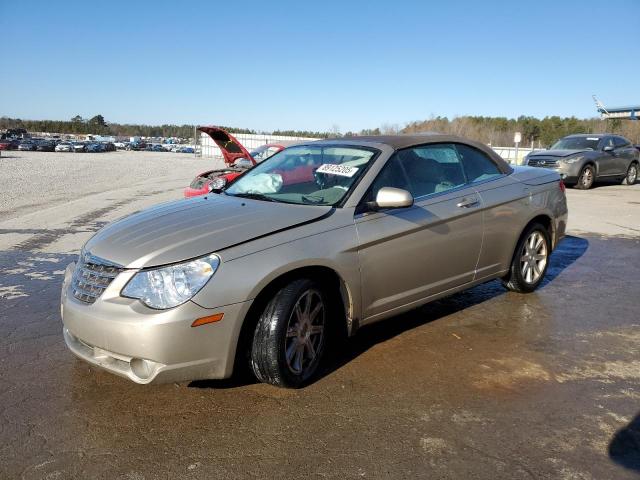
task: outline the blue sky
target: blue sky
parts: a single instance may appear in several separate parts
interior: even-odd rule
[[[152,124],[173,123],[217,124],[265,130],[282,129],[330,130],[336,124],[342,132],[425,119],[431,116],[482,115],[488,116],[551,115],[590,117],[597,115],[590,95],[597,94],[606,105],[640,104],[640,0],[468,1],[362,1],[284,2],[112,1],[108,2],[0,0],[0,28],[4,50],[0,76],[0,115],[33,119],[68,119],[77,114],[87,117],[100,113],[109,121]]]

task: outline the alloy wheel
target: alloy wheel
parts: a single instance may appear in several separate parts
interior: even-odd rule
[[[294,307],[288,322],[285,343],[285,357],[287,365],[291,372],[297,375],[302,375],[314,365],[323,346],[325,322],[325,308],[322,296],[316,289],[309,289],[300,295]]]
[[[522,277],[527,283],[532,284],[537,282],[543,273],[547,263],[548,255],[547,245],[544,236],[538,231],[534,231],[529,236],[524,244],[521,254],[521,269]]]
[[[636,183],[638,172],[637,166],[636,164],[632,164],[629,168],[628,172],[627,173],[627,184],[632,185]]]
[[[583,170],[583,171],[580,177],[580,182],[583,188],[587,189],[592,185],[593,181],[593,172],[591,168],[587,167]]]

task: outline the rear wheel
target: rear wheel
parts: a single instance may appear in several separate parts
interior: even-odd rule
[[[536,223],[528,227],[522,236],[517,245],[508,276],[503,279],[503,283],[506,288],[512,291],[520,293],[529,293],[534,291],[540,284],[544,278],[548,267],[549,256],[551,252],[550,244],[551,245],[549,233],[543,225]]]
[[[585,190],[590,189],[593,185],[595,178],[595,171],[592,165],[585,165],[581,171],[577,181],[576,188]]]
[[[634,162],[632,162],[628,168],[627,172],[624,179],[622,183],[625,184],[630,185],[634,185],[637,180],[638,176],[638,163]]]
[[[321,285],[311,279],[299,279],[291,282],[277,292],[265,307],[257,323],[253,339],[250,355],[251,368],[259,381],[282,387],[296,388],[305,384],[316,372],[324,354],[328,313],[328,297]]]

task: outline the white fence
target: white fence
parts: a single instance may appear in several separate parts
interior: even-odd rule
[[[270,143],[277,143],[283,141],[312,141],[319,140],[316,138],[270,135],[264,134],[232,134],[246,149],[250,151],[262,145]],[[511,164],[522,165],[527,154],[538,149],[522,147],[518,148],[516,157],[516,149],[513,147],[501,147],[488,145],[505,160]],[[200,132],[199,145],[198,150],[201,156],[221,159],[222,155],[220,150],[213,140],[205,133]]]
[[[521,147],[517,149],[517,157],[516,154],[516,149],[513,147],[499,147],[489,146],[506,161],[512,164],[519,165],[523,165],[525,156],[533,151],[539,150],[540,149],[524,148]]]
[[[287,136],[271,135],[263,134],[231,134],[249,151],[250,151],[264,144],[275,143],[286,141],[314,141],[319,139],[313,138]],[[221,151],[208,134],[200,132],[199,143],[199,148],[200,154],[204,157],[222,158]]]

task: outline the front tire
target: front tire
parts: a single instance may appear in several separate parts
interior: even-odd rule
[[[577,189],[588,190],[593,186],[595,179],[595,168],[591,165],[585,165],[578,176],[578,180],[576,186]]]
[[[259,381],[281,387],[297,388],[303,386],[316,372],[324,354],[328,313],[328,297],[321,285],[311,279],[299,279],[291,282],[279,290],[265,307],[257,323],[253,339],[250,355],[251,368]]]
[[[628,168],[627,172],[624,179],[622,183],[628,185],[633,185],[636,183],[638,176],[638,163],[634,161],[635,162],[632,162]]]
[[[543,280],[547,270],[551,251],[551,243],[549,234],[546,228],[542,224],[535,223],[527,228],[519,241],[514,254],[508,275],[503,280],[503,285],[509,290],[520,293],[530,293],[537,289]]]

